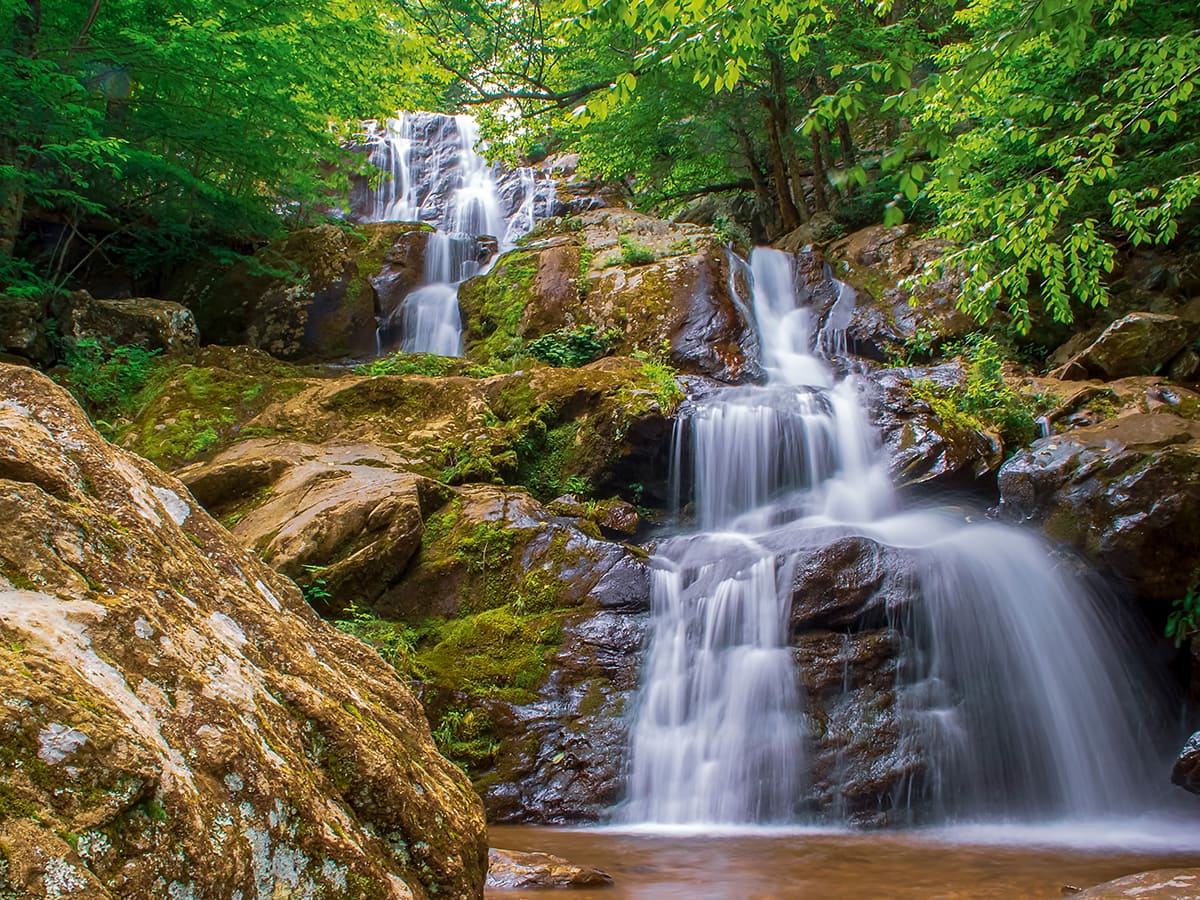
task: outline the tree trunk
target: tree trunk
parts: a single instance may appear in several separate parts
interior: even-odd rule
[[[785,231],[789,232],[800,226],[802,220],[792,198],[785,159],[775,118],[768,104],[768,114],[766,118],[769,149],[782,224]]]
[[[827,172],[818,128],[814,128],[810,135],[813,160],[813,176],[812,181],[814,197],[814,206],[817,211],[829,212],[829,203],[826,189],[828,184]]]

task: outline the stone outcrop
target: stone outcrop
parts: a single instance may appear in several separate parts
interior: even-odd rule
[[[559,857],[544,853],[503,850],[493,848],[489,851],[488,888],[498,890],[508,890],[542,888],[593,888],[611,886],[614,880],[606,873],[594,868],[579,866]]]
[[[460,771],[437,754],[417,701],[378,654],[320,621],[293,586],[232,541],[175,479],[103,441],[66,393],[30,369],[0,367],[5,399],[0,405],[0,695],[0,837],[8,889],[23,897],[260,896],[378,898],[481,897],[486,862],[482,810]]]
[[[1082,379],[1090,377],[1113,379],[1139,375],[1152,375],[1164,368],[1200,334],[1200,323],[1175,315],[1147,312],[1133,312],[1118,319],[1104,329],[1083,349],[1065,362],[1059,370],[1061,377],[1068,379]]]
[[[327,359],[375,352],[376,319],[419,283],[423,270],[424,247],[431,229],[421,224],[392,222],[360,226],[356,233],[328,224],[295,232],[263,249],[253,260],[206,272],[176,289],[180,300],[194,310],[206,342],[219,344],[244,344],[267,351],[280,359],[316,358]]]
[[[906,738],[897,692],[898,659],[905,637],[892,622],[901,622],[915,595],[912,560],[903,552],[860,537],[845,537],[801,554],[795,565],[790,631],[799,682],[807,702],[811,734],[812,783],[806,802],[821,813],[865,825],[884,825],[905,784],[919,783],[927,763],[915,742]]]
[[[1171,776],[1172,783],[1194,794],[1200,794],[1200,731],[1191,735],[1180,752],[1172,769]]]
[[[871,226],[829,243],[822,250],[824,258],[829,261],[835,277],[849,283],[858,292],[858,300],[847,330],[847,341],[852,353],[885,362],[909,341],[918,341],[931,348],[974,331],[979,325],[955,306],[962,292],[959,280],[953,272],[946,272],[935,282],[918,290],[913,304],[914,292],[904,284],[904,280],[920,273],[945,252],[946,244],[940,240],[923,235],[909,224],[895,228]]]
[[[132,298],[104,299],[94,298],[85,291],[77,291],[69,296],[57,309],[60,333],[65,346],[70,347],[84,339],[98,340],[107,345],[137,345],[152,351],[179,352],[193,350],[198,344],[200,336],[192,312],[178,303],[151,298]]]
[[[1200,548],[1200,422],[1192,418],[1197,409],[1195,396],[1181,389],[1159,388],[1154,393],[1169,400],[1146,412],[1133,412],[1036,441],[1009,460],[999,472],[1000,513],[1011,520],[1039,523],[1052,538],[1069,543],[1128,581],[1143,599],[1166,601],[1183,596],[1195,583],[1198,574],[1195,561]]]
[[[998,437],[967,422],[964,418],[940,415],[934,391],[959,388],[967,377],[959,363],[949,363],[932,367],[910,367],[880,370],[863,382],[868,411],[885,447],[892,481],[899,487],[928,486],[971,488],[982,484],[996,473],[1003,459],[1003,448]]]
[[[46,330],[46,321],[48,312],[46,303],[38,299],[0,294],[0,351],[42,364],[50,364],[56,355]]]
[[[542,224],[520,248],[504,255],[488,274],[466,281],[459,292],[467,354],[484,361],[512,356],[526,342],[557,330],[592,326],[610,339],[615,353],[665,353],[679,370],[735,381],[757,374],[749,352],[754,338],[744,304],[731,293],[731,267],[722,243],[711,229],[662,221],[630,210],[600,209],[569,220]]]
[[[478,483],[520,484],[547,501],[580,482],[598,495],[626,495],[634,499],[664,497],[675,386],[655,379],[638,360],[607,358],[579,369],[536,368],[502,375],[386,375],[375,377],[289,366],[252,352],[207,348],[190,364],[172,369],[121,435],[119,443],[168,468],[209,457],[248,437],[283,439],[308,444],[385,448],[388,466],[451,484]]]

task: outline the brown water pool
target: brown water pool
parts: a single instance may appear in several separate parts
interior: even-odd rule
[[[488,892],[496,900],[529,900],[561,897],[573,900],[795,900],[948,900],[952,898],[1034,900],[1065,897],[1065,886],[1086,887],[1130,873],[1169,866],[1200,866],[1200,839],[1196,831],[1167,833],[1160,841],[1122,840],[1120,833],[1096,832],[1110,848],[1100,849],[1087,833],[1072,833],[1070,846],[1045,844],[1057,835],[954,832],[674,834],[512,827],[491,827],[490,845],[507,849],[548,852],[610,873],[616,885],[602,890]],[[1178,843],[1191,840],[1190,850]]]

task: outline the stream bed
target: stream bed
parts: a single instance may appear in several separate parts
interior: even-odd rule
[[[1067,831],[993,828],[894,832],[801,831],[734,831],[714,834],[700,829],[661,832],[507,826],[493,826],[489,831],[490,845],[514,850],[547,852],[609,873],[616,883],[610,888],[567,890],[570,900],[800,900],[959,900],[1051,900],[1072,894],[1069,887],[1082,888],[1139,871],[1178,866],[1200,866],[1200,843],[1180,825],[1155,831],[1132,830],[1127,839],[1109,829],[1072,827]],[[492,900],[533,900],[562,895],[557,890],[488,891]]]

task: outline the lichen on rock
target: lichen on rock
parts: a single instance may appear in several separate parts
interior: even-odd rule
[[[321,622],[293,585],[236,545],[173,478],[104,442],[64,391],[30,369],[0,367],[6,401],[0,405],[0,511],[5,546],[0,556],[0,735],[0,841],[8,866],[6,877],[23,896],[54,896],[70,885],[98,897],[150,896],[170,891],[202,897],[480,897],[486,864],[482,810],[462,774],[436,752],[420,706],[392,669],[365,646]]]

